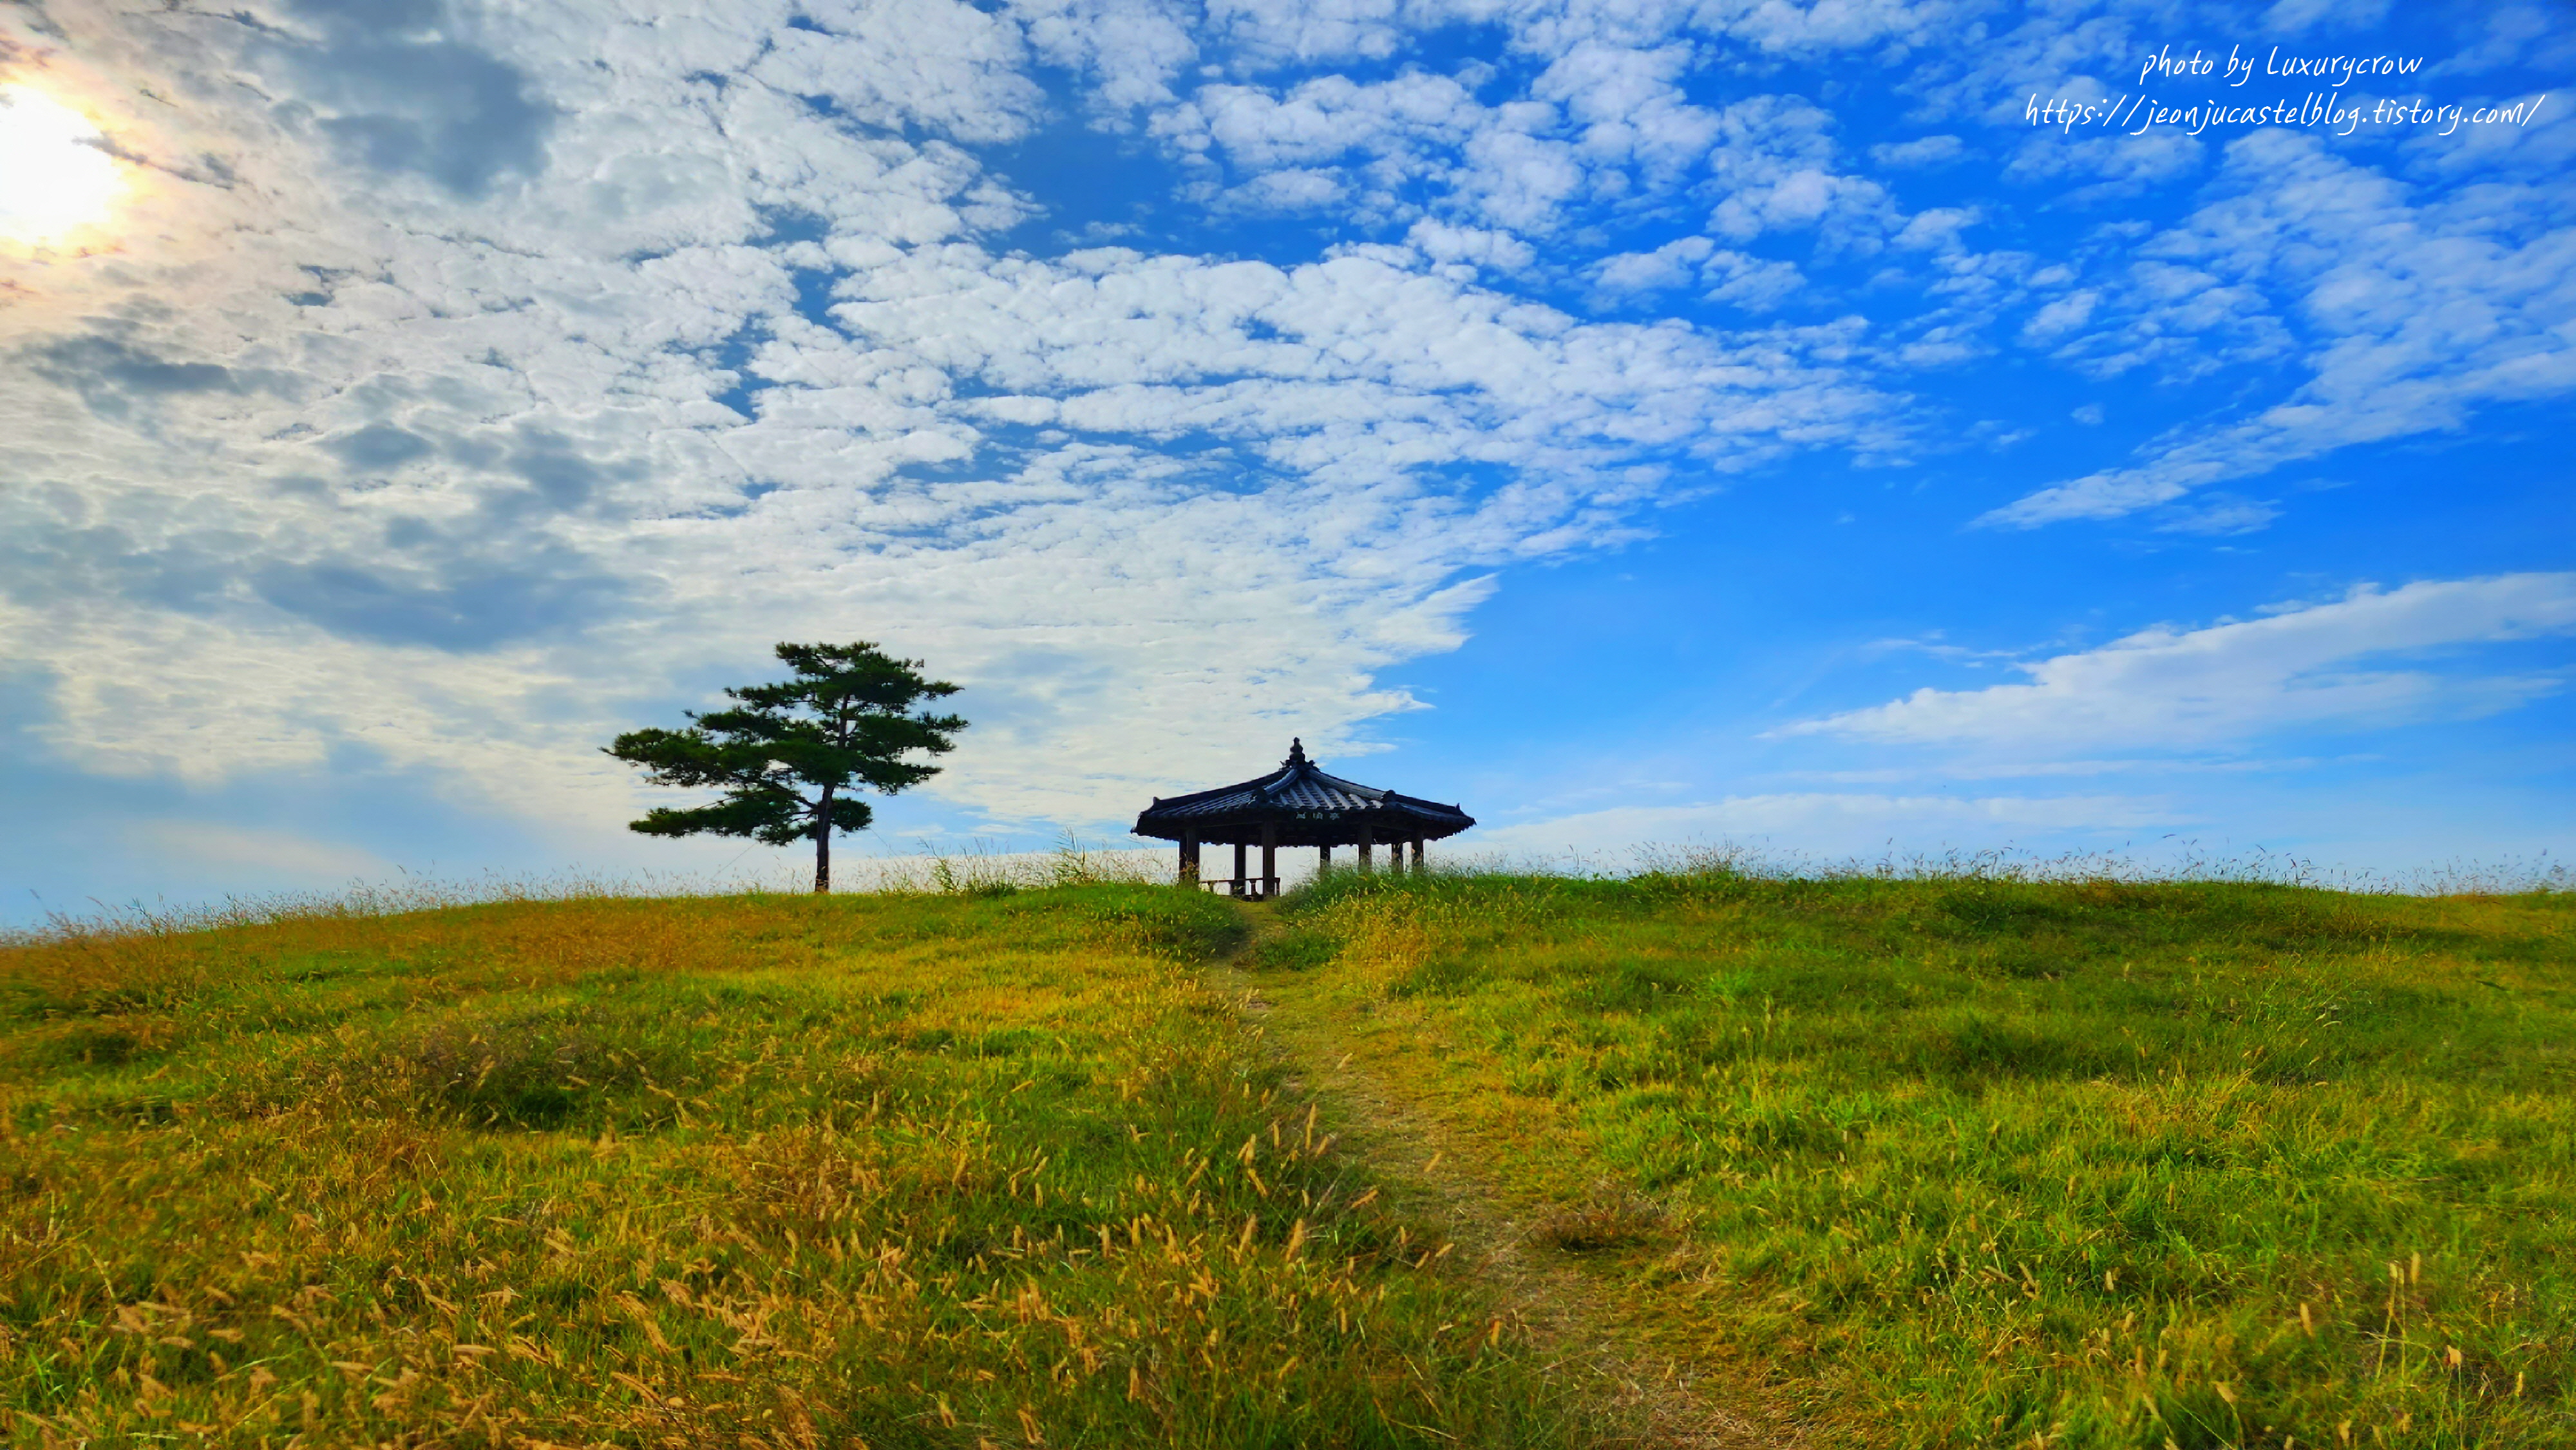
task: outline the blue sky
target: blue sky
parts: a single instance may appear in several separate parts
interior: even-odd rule
[[[1486,849],[1616,859],[1633,843],[1737,840],[1792,852],[2267,849],[2361,870],[2563,854],[2571,844],[2576,524],[2565,487],[2576,376],[2576,23],[2563,5],[1818,3],[1568,4],[1103,0],[670,5],[287,0],[215,14],[87,2],[0,11],[0,405],[0,920],[85,902],[321,888],[389,873],[742,868],[741,846],[625,834],[646,793],[596,747],[764,675],[777,639],[875,639],[960,682],[973,730],[935,784],[885,805],[864,851],[1119,834],[1145,798],[1252,775],[1297,736],[1353,777],[1467,805]]]

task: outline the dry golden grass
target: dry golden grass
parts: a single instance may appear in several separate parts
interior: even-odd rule
[[[1192,968],[1241,930],[1224,904],[1168,891],[1097,885],[1018,894],[518,903],[392,916],[314,914],[206,931],[79,934],[0,950],[0,1399],[11,1445],[763,1446],[1412,1445],[1582,1443],[1584,1427],[1530,1359],[1508,1314],[1477,1296],[1325,1136]]]

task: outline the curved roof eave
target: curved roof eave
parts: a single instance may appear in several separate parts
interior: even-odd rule
[[[1374,823],[1433,837],[1447,837],[1476,824],[1460,807],[1361,784],[1323,771],[1303,753],[1302,741],[1293,741],[1289,757],[1275,770],[1253,779],[1171,797],[1159,797],[1138,818],[1132,833],[1173,840],[1182,833],[1247,828],[1269,821],[1287,824],[1301,834],[1342,835],[1321,823],[1347,821],[1353,835],[1359,825]]]

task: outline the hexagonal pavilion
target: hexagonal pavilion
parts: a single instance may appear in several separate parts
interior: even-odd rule
[[[1291,752],[1276,771],[1251,780],[1155,801],[1136,819],[1134,834],[1178,842],[1180,885],[1207,885],[1249,899],[1274,899],[1279,892],[1275,855],[1280,847],[1317,847],[1327,868],[1334,846],[1356,846],[1361,870],[1374,869],[1374,847],[1393,846],[1392,870],[1403,871],[1408,845],[1413,869],[1422,869],[1425,842],[1454,835],[1477,824],[1459,808],[1352,782],[1325,772],[1306,756],[1300,740],[1292,740]],[[1223,881],[1202,881],[1201,846],[1213,843],[1234,846],[1233,876]],[[1259,875],[1249,875],[1247,854],[1256,845],[1261,851]]]

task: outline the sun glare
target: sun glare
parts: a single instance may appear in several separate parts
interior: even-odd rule
[[[114,159],[98,143],[104,139],[98,128],[77,112],[40,91],[21,85],[0,85],[0,238],[33,245],[55,243],[86,227],[104,223],[125,184]]]

